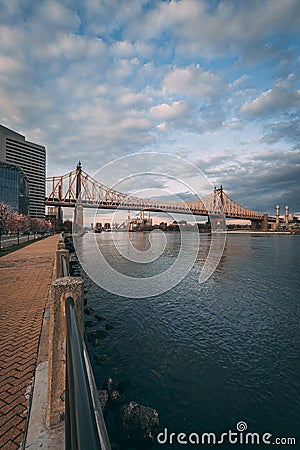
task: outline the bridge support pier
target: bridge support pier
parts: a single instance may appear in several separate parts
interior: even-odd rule
[[[261,231],[261,221],[257,220],[251,220],[251,230],[254,231]]]
[[[60,206],[58,206],[57,211],[57,218],[60,224],[61,223],[62,225],[63,219],[63,214],[62,207]]]
[[[261,228],[263,232],[269,231],[268,230],[268,215],[266,212],[263,216],[263,219],[261,223]]]
[[[251,230],[254,231],[261,231],[265,232],[268,231],[269,227],[268,222],[268,215],[269,214],[265,213],[262,220],[252,219],[251,222]]]
[[[278,229],[279,227],[280,217],[279,219],[280,215],[280,206],[278,205],[276,205],[276,225],[275,229]]]
[[[84,226],[83,225],[83,206],[79,203],[77,203],[75,207],[74,213],[73,230],[75,232],[81,234],[83,231]]]

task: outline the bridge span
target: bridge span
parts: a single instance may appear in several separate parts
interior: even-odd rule
[[[250,220],[253,229],[267,229],[269,222],[275,222],[277,218],[251,210],[240,205],[234,201],[226,194],[221,186],[219,189],[215,188],[213,192],[208,196],[197,201],[169,203],[155,200],[139,198],[130,194],[126,194],[110,188],[102,184],[98,181],[82,170],[80,161],[75,170],[62,176],[51,177],[47,178],[47,195],[45,201],[46,206],[63,207],[74,207],[79,205],[84,208],[133,210],[170,213],[183,214],[190,214],[197,216],[224,215],[226,218],[237,219]]]

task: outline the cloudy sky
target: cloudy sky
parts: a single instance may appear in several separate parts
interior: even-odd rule
[[[140,152],[158,151],[180,156],[197,165],[209,178],[213,184],[222,184],[227,193],[240,204],[262,212],[274,213],[274,204],[287,205],[294,211],[299,211],[300,145],[300,86],[300,0],[84,0],[0,0],[0,123],[26,135],[27,139],[47,146],[48,175],[61,175],[72,170],[80,158],[85,170],[91,174],[105,163],[119,157]]]

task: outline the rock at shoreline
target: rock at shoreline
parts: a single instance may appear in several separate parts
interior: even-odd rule
[[[108,410],[108,406],[109,396],[108,391],[104,389],[102,389],[97,391],[101,406],[102,411],[104,416],[106,416]]]
[[[106,360],[107,359],[107,355],[103,354],[95,354],[94,356],[94,360],[99,364],[103,364]]]
[[[95,319],[98,321],[102,321],[106,319],[101,316],[96,314],[95,313]]]
[[[95,330],[87,333],[87,338],[88,342],[90,342],[95,343],[96,341],[97,340],[106,338],[108,334],[106,331],[102,330]]]
[[[117,419],[117,427],[121,445],[126,446],[132,446],[137,449],[146,449],[151,447],[159,430],[159,416],[157,411],[149,407],[141,405],[132,401],[130,403],[121,407]]]
[[[111,393],[114,388],[114,383],[111,377],[107,379],[103,384],[101,389],[106,390],[109,392],[107,393]]]
[[[123,397],[119,390],[115,385],[112,379],[113,378],[108,378],[104,383],[102,387],[102,389],[107,390],[109,397],[109,407],[113,410],[115,410],[121,407],[121,406],[124,402]]]

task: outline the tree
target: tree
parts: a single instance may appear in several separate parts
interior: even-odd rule
[[[10,233],[17,234],[18,238],[18,245],[19,243],[19,237],[20,233],[26,232],[28,235],[28,241],[30,231],[37,233],[42,233],[47,231],[51,231],[53,227],[50,221],[34,218],[21,214],[16,213],[12,213],[9,206],[5,204],[0,202],[0,250],[1,248],[1,238],[2,234]]]
[[[30,217],[30,229],[33,233],[37,234],[36,233],[40,232],[40,221],[39,219]]]
[[[23,232],[27,234],[27,241],[29,241],[30,230],[31,224],[30,217],[28,216],[23,216],[24,218],[24,227]]]
[[[0,234],[3,234],[8,232],[9,230],[9,226],[12,214],[8,205],[4,203],[0,202]]]
[[[1,240],[2,234],[4,234],[8,232],[9,225],[11,218],[12,214],[8,205],[2,202],[0,202],[0,251],[1,249]]]
[[[30,228],[32,232],[37,233],[43,233],[52,229],[52,225],[50,221],[34,218],[30,218]]]
[[[64,221],[61,228],[62,231],[70,233],[72,232],[72,221],[71,221],[67,219],[67,220]]]
[[[49,232],[53,229],[53,225],[52,225],[51,221],[47,220],[44,221],[45,223],[46,230],[45,231]]]
[[[20,232],[22,232],[24,228],[24,222],[25,224],[24,217],[24,216],[17,213],[13,213],[10,218],[9,223],[9,231],[14,234],[17,234],[18,240],[18,246],[19,244],[19,238]]]

